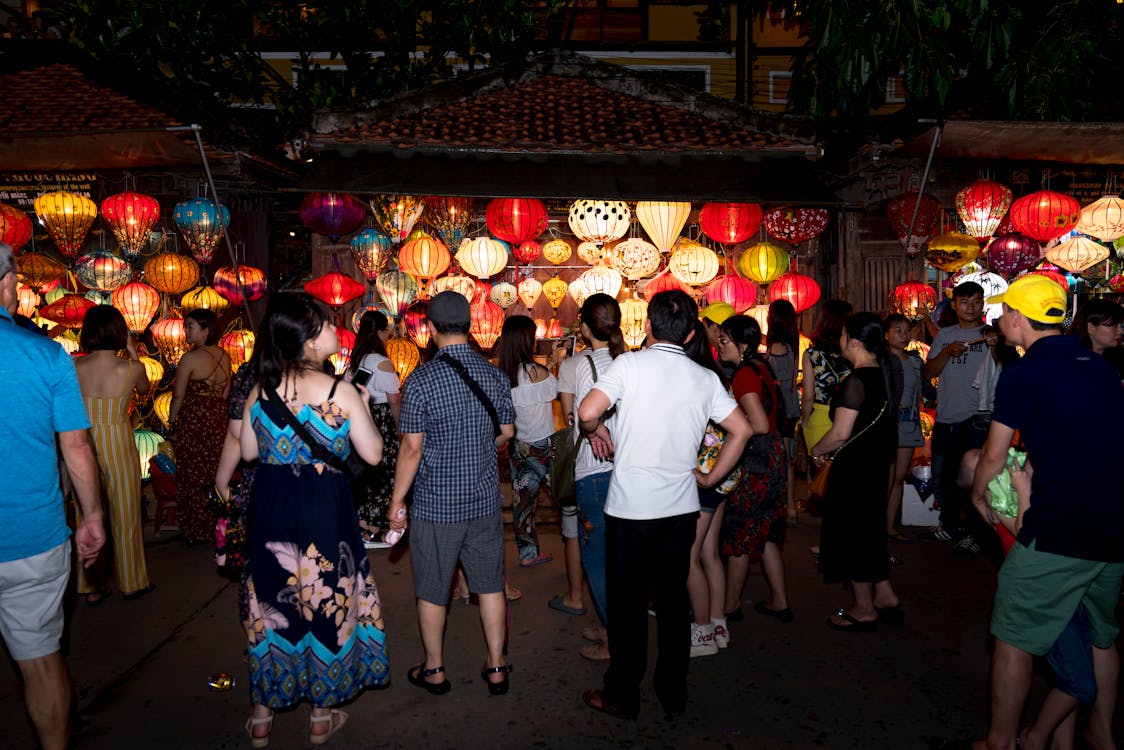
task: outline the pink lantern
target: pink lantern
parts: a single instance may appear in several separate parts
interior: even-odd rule
[[[645,283],[642,290],[643,297],[650,301],[655,295],[665,291],[676,290],[682,291],[689,294],[691,290],[680,280],[673,276],[669,273],[665,272],[654,277]]]
[[[794,245],[817,237],[827,228],[830,216],[826,209],[801,208],[783,206],[771,210],[764,215],[764,223],[767,233],[773,237]]]
[[[995,237],[987,248],[987,264],[989,268],[1009,279],[1030,268],[1037,264],[1042,257],[1039,244],[1034,240],[1017,232],[1013,232]]]
[[[730,304],[738,314],[745,313],[757,300],[757,288],[750,282],[733,274],[726,274],[714,280],[707,289],[706,298],[709,303],[721,301]]]
[[[327,236],[335,243],[342,236],[354,232],[362,223],[366,214],[365,206],[352,195],[345,193],[327,193],[313,192],[305,195],[302,201],[299,214],[302,222],[307,228],[316,233]]]
[[[789,301],[798,314],[810,308],[819,300],[821,294],[819,285],[809,276],[793,271],[788,271],[769,285],[768,292],[768,297],[771,302],[781,299]]]

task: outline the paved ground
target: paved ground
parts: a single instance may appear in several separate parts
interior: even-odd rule
[[[884,627],[877,635],[836,633],[824,626],[827,613],[847,600],[843,590],[821,583],[807,550],[818,536],[819,520],[804,517],[790,531],[785,553],[795,623],[785,625],[754,613],[747,607],[765,594],[759,568],[746,589],[747,620],[732,626],[733,645],[716,656],[691,660],[689,715],[674,724],[665,723],[648,681],[639,721],[623,722],[592,712],[581,704],[582,689],[599,686],[603,668],[578,657],[581,626],[594,623],[594,616],[572,617],[546,608],[548,599],[565,588],[557,525],[542,526],[543,547],[557,556],[555,562],[531,570],[511,569],[508,577],[527,594],[511,608],[510,660],[515,666],[509,695],[490,698],[478,675],[484,651],[475,606],[454,603],[449,618],[447,664],[454,688],[447,696],[433,697],[406,682],[405,670],[420,659],[408,555],[395,550],[370,553],[385,608],[393,678],[390,688],[364,694],[348,707],[352,718],[331,746],[346,748],[825,748],[926,748],[930,737],[963,737],[979,733],[986,726],[987,624],[995,573],[986,561],[954,559],[947,546],[929,542],[894,546],[905,561],[893,578],[908,614],[905,628]],[[74,607],[67,640],[81,718],[74,744],[83,748],[248,748],[242,727],[249,710],[235,586],[216,576],[207,549],[156,538],[148,546],[150,569],[158,590],[139,601],[123,602],[118,595],[98,608]],[[0,665],[0,747],[32,748],[35,742],[23,710],[13,664]],[[307,747],[308,708],[303,706],[276,718],[271,748]],[[208,692],[208,676],[217,670],[235,674],[239,684],[229,693]],[[1047,682],[1039,676],[1031,701],[1035,706]],[[508,527],[509,560],[515,556]]]

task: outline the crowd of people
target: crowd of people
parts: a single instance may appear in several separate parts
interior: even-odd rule
[[[575,498],[558,499],[568,588],[546,603],[563,614],[584,615],[591,603],[600,625],[583,629],[582,657],[607,665],[602,684],[581,695],[589,708],[622,719],[639,714],[651,614],[658,630],[653,688],[666,717],[688,711],[687,666],[730,645],[732,623],[742,619],[750,568],[760,563],[766,589],[753,595],[753,612],[784,625],[803,615],[790,608],[783,553],[788,525],[799,507],[792,466],[801,450],[826,475],[820,543],[813,550],[826,584],[842,584],[849,601],[822,613],[827,628],[857,634],[905,624],[906,606],[890,581],[896,546],[915,542],[899,522],[903,480],[923,445],[922,404],[937,377],[931,468],[941,524],[920,537],[950,544],[955,555],[1003,555],[995,525],[1011,532],[994,602],[991,725],[981,748],[1062,746],[1077,731],[1075,705],[1091,704],[1083,735],[1095,748],[1112,748],[1111,725],[1117,692],[1116,619],[1124,562],[1124,492],[1070,466],[1111,461],[1124,445],[1124,358],[1119,357],[1124,308],[1102,299],[1087,301],[1064,337],[1067,291],[1043,276],[1027,276],[990,301],[974,282],[952,289],[950,324],[933,332],[926,358],[912,344],[928,332],[903,316],[856,312],[840,299],[822,303],[811,345],[802,353],[796,311],[783,299],[769,306],[768,329],[722,302],[700,309],[684,291],[662,292],[649,301],[645,346],[628,353],[617,300],[599,293],[586,298],[576,323],[583,345],[569,357],[536,355],[534,322],[517,314],[506,319],[495,365],[469,343],[470,307],[459,292],[438,293],[427,304],[432,351],[401,386],[384,349],[391,323],[378,311],[363,314],[351,363],[342,379],[326,363],[340,345],[327,310],[305,293],[279,292],[270,297],[251,361],[233,372],[208,312],[189,314],[185,326],[191,347],[177,368],[171,416],[183,537],[188,544],[216,540],[222,570],[239,581],[252,711],[244,727],[253,747],[267,747],[276,711],[309,702],[309,743],[326,743],[348,720],[341,705],[390,678],[384,615],[368,552],[408,540],[422,653],[406,672],[408,683],[436,697],[451,691],[444,650],[447,609],[454,596],[475,597],[484,638],[481,680],[490,695],[505,696],[513,685],[506,647],[508,601],[519,596],[506,581],[500,457],[508,456],[516,558],[525,569],[554,562],[540,544],[537,503],[559,469],[551,441],[560,427],[576,426]],[[141,536],[138,460],[128,417],[131,400],[149,387],[133,338],[114,309],[99,305],[87,314],[77,367],[54,342],[13,324],[16,275],[11,251],[0,244],[0,343],[8,353],[0,369],[28,398],[1,397],[0,407],[24,414],[20,447],[39,470],[14,472],[26,533],[6,533],[0,572],[0,629],[25,678],[27,705],[45,748],[66,745],[70,682],[59,649],[63,594],[72,567],[55,440],[78,509],[74,522],[78,591],[94,606],[110,595],[112,579],[125,600],[151,592]],[[1033,725],[1019,732],[1034,656],[1050,653],[1058,682]],[[999,474],[1020,490],[1019,511],[1008,518],[996,512],[989,487]],[[1074,411],[1103,415],[1079,435],[1059,436]],[[1040,397],[1057,382],[1082,383],[1065,402]],[[113,567],[96,565],[106,537],[105,518],[113,541]],[[998,322],[983,323],[985,304],[1003,305]],[[1009,463],[1012,447],[1027,459]]]

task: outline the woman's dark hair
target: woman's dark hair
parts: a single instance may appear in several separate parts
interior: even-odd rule
[[[185,319],[190,319],[194,321],[201,327],[206,330],[206,334],[205,345],[210,346],[214,345],[219,341],[220,332],[217,323],[217,317],[213,311],[203,308],[199,308],[186,314]]]
[[[902,384],[900,374],[895,374],[890,357],[882,318],[873,312],[859,312],[847,318],[844,324],[844,329],[850,339],[860,342],[867,351],[875,356],[884,378],[887,396],[891,405],[900,403]]]
[[[79,339],[79,343],[82,350],[88,352],[103,350],[119,351],[126,348],[128,339],[128,328],[122,314],[115,308],[109,305],[96,305],[88,310],[84,316]]]
[[[581,321],[589,328],[590,332],[597,340],[608,342],[608,348],[611,356],[615,358],[628,350],[621,328],[621,313],[620,306],[614,298],[604,293],[596,293],[587,298],[581,307],[580,312]]]
[[[911,324],[909,320],[905,315],[898,313],[892,313],[883,318],[883,325],[884,331],[888,333],[890,329],[901,323]]]
[[[740,314],[729,317],[721,325],[722,334],[738,345],[743,345],[747,347],[742,354],[739,366],[755,359],[768,366],[766,361],[762,358],[758,351],[762,336],[760,326],[757,320],[748,315]]]
[[[364,357],[371,353],[387,356],[384,344],[379,336],[381,332],[389,329],[389,318],[379,310],[368,310],[361,316],[354,346],[352,352],[348,369],[353,374],[357,371]]]
[[[262,347],[259,371],[262,384],[267,387],[276,388],[286,374],[302,369],[318,369],[320,364],[307,362],[304,358],[304,347],[306,342],[317,337],[325,325],[330,323],[326,310],[309,294],[302,292],[282,292],[271,295],[261,327],[268,335],[257,340],[256,345]]]
[[[656,340],[682,345],[693,328],[694,323],[698,318],[698,308],[696,303],[686,292],[679,290],[668,290],[654,295],[649,304],[648,316],[651,326],[652,337]]]
[[[534,359],[536,325],[533,319],[525,315],[512,315],[505,320],[501,330],[499,353],[499,367],[507,376],[512,387],[518,386],[518,372],[529,365],[533,366],[537,364]]]
[[[1092,298],[1085,302],[1075,315],[1069,330],[1071,334],[1076,336],[1083,346],[1092,349],[1092,342],[1088,332],[1088,325],[1118,325],[1124,321],[1124,307],[1117,303],[1103,298]]]
[[[694,329],[694,334],[684,346],[684,350],[687,356],[697,364],[713,372],[718,376],[724,387],[729,387],[728,378],[724,370],[715,360],[707,336],[705,327],[701,320],[697,320]]]
[[[834,354],[840,354],[839,340],[844,327],[844,321],[853,313],[853,307],[848,301],[833,299],[825,302],[821,308],[816,330],[812,338],[813,346],[818,350]]]
[[[766,345],[770,346],[775,343],[781,343],[787,346],[791,352],[797,352],[799,345],[799,329],[796,310],[789,301],[783,299],[773,300],[768,307]]]

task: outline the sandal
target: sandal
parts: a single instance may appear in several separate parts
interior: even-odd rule
[[[553,556],[548,553],[540,553],[534,557],[520,561],[520,566],[524,568],[529,568],[544,564],[553,561]]]
[[[85,594],[85,602],[87,607],[94,607],[99,605],[112,595],[110,589],[104,589],[106,590],[97,591]]]
[[[861,621],[853,617],[846,609],[841,608],[833,615],[849,624],[843,625],[838,623],[830,617],[827,620],[828,627],[834,630],[844,632],[877,632],[879,623],[877,619],[870,621]]]
[[[312,745],[320,745],[326,743],[328,739],[340,730],[344,725],[348,718],[348,714],[343,711],[335,709],[331,709],[328,714],[321,716],[310,716],[310,729],[309,740]],[[313,724],[329,722],[329,728],[327,732],[318,734],[310,731]],[[339,718],[338,723],[335,719]]]
[[[510,685],[509,674],[513,671],[513,667],[510,663],[505,665],[490,668],[486,667],[481,670],[481,676],[488,686],[490,695],[503,695],[508,692]],[[493,674],[503,674],[503,680],[497,683],[490,680],[489,677]]]
[[[602,690],[598,689],[592,689],[584,692],[582,696],[583,701],[589,708],[616,718],[627,719],[636,719],[638,711],[630,711],[614,705],[605,701]]]
[[[443,695],[447,693],[451,690],[451,683],[447,678],[439,683],[434,683],[428,682],[425,678],[431,676],[444,673],[445,669],[444,665],[439,666],[431,669],[426,669],[423,662],[407,671],[407,678],[410,683],[424,689],[432,695]]]
[[[505,583],[504,593],[508,602],[516,601],[522,598],[524,595],[523,591],[515,587]]]
[[[269,734],[271,731],[274,715],[272,713],[268,716],[259,718],[251,717],[246,721],[245,728],[247,734],[251,740],[252,747],[257,748],[264,748],[268,746],[270,739]],[[262,725],[266,725],[268,732],[263,736],[256,736],[252,733],[254,728]]]

